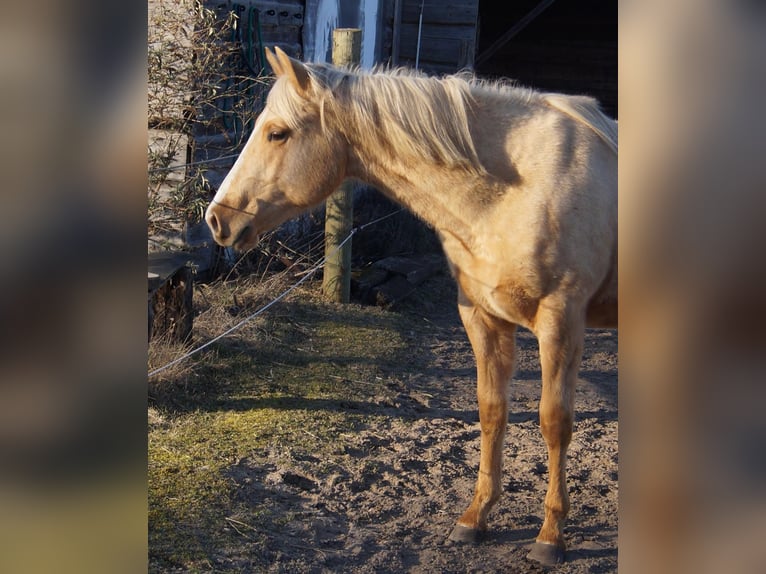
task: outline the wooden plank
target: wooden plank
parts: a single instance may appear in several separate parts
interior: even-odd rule
[[[472,67],[475,51],[475,26],[457,25],[448,26],[444,25],[435,25],[424,20],[421,36],[420,55],[421,68],[427,70],[435,65],[443,67],[445,72],[454,72],[465,67]],[[417,23],[413,24],[402,24],[399,46],[399,57],[403,64],[412,65],[417,51],[418,35],[418,28]]]
[[[421,264],[418,260],[411,257],[394,256],[390,256],[373,263],[373,268],[378,268],[406,276],[407,274],[420,268]]]
[[[478,15],[478,0],[451,1],[441,2],[430,0],[423,3],[422,28],[420,26],[421,2],[417,0],[389,0],[397,2],[392,7],[392,13],[396,15],[396,7],[401,6],[401,18],[387,18],[390,26],[386,26],[382,33],[384,52],[390,47],[394,65],[414,66],[417,58],[421,69],[427,72],[451,73],[466,67],[472,67],[476,48],[476,31]],[[418,54],[419,38],[420,50]]]
[[[439,26],[424,23],[421,34],[424,44],[426,39],[442,39],[465,40],[475,41],[475,29],[468,26]],[[402,24],[401,36],[403,46],[409,44],[416,45],[418,36],[418,28],[417,23],[413,24]]]
[[[150,292],[154,291],[161,286],[162,281],[160,275],[156,273],[149,271],[148,274],[148,291]]]
[[[372,290],[389,279],[390,274],[387,270],[373,266],[365,269],[352,272],[351,285],[351,294],[358,300],[364,303],[374,303],[375,298]]]
[[[389,280],[379,285],[372,289],[372,293],[374,297],[375,304],[381,307],[388,308],[405,298],[414,292],[418,288],[399,275],[395,275]]]
[[[303,56],[303,47],[301,42],[289,42],[278,40],[280,41],[266,42],[263,44],[273,49],[274,47],[278,46],[289,56],[300,60]],[[270,68],[266,69],[270,71]]]
[[[406,274],[407,281],[414,285],[418,285],[432,276],[440,272],[445,268],[443,255],[438,254],[434,254],[432,255],[426,255],[420,259],[420,266]]]
[[[302,36],[302,27],[286,26],[265,26],[261,28],[261,39],[265,47],[271,47],[269,42],[278,41],[283,41],[287,43],[299,42]]]
[[[299,27],[303,26],[304,8],[302,4],[295,2],[288,3],[272,2],[258,0],[251,3],[259,10],[259,20],[262,27],[273,26],[286,26]]]
[[[454,72],[461,66],[461,56],[463,53],[463,44],[460,40],[452,38],[441,38],[423,37],[420,49],[420,60],[422,65],[426,62],[447,65],[451,65]],[[414,62],[417,48],[416,43],[410,44],[403,42],[399,53],[402,61],[409,60]]]
[[[462,68],[454,62],[436,62],[430,61],[421,57],[419,64],[419,70],[425,74],[437,76],[442,76],[456,73],[456,72]],[[401,56],[399,66],[401,67],[405,67],[415,68],[415,57],[409,58]]]
[[[399,56],[400,42],[402,18],[402,8],[403,0],[394,0],[394,9],[392,29],[391,62],[394,66],[399,66]]]
[[[191,255],[185,252],[163,251],[148,253],[147,263],[148,261],[148,272],[157,276],[160,283],[164,283],[168,279],[181,268],[189,264],[192,259]]]
[[[463,25],[476,26],[478,11],[478,1],[454,2],[438,4],[432,0],[424,2],[423,11],[423,24]],[[420,15],[420,2],[410,0],[405,2],[402,8],[402,23],[408,23],[417,25]]]
[[[379,260],[373,264],[373,269],[380,269],[403,276],[415,286],[442,269],[443,265],[443,258],[441,255],[429,254],[425,254],[421,256],[413,257],[392,256]]]
[[[191,334],[193,326],[193,274],[191,268],[187,266],[183,266],[170,275],[149,297],[148,319],[149,339],[156,337],[162,337],[175,341],[186,341]]]

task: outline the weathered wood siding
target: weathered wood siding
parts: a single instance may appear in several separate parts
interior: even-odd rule
[[[223,13],[233,11],[239,16],[241,29],[241,38],[247,50],[252,40],[254,50],[252,56],[248,52],[247,56],[263,66],[266,64],[258,61],[259,57],[257,51],[262,46],[273,47],[277,45],[290,55],[299,59],[303,57],[302,32],[304,21],[304,0],[237,0],[233,2],[229,0],[206,0],[205,5]]]
[[[430,73],[448,73],[471,67],[481,76],[511,78],[524,85],[543,90],[592,95],[600,100],[608,114],[617,117],[617,4],[612,0],[553,1],[514,36],[482,62],[482,53],[529,14],[541,5],[541,0],[515,0],[511,2],[468,0],[425,0],[422,4],[419,68]],[[414,66],[417,53],[421,0],[382,0],[381,61],[404,66]]]
[[[212,111],[221,117],[211,119],[194,134],[194,161],[204,161],[238,152],[249,134],[253,117],[259,113],[269,86],[265,78],[271,73],[263,57],[263,48],[278,46],[293,57],[303,58],[302,31],[304,16],[304,2],[300,0],[240,0],[236,2],[225,0],[206,0],[206,6],[217,11],[222,19],[232,10],[239,18],[237,29],[232,32],[233,40],[241,43],[241,64],[238,73],[244,78],[265,77],[237,94],[237,85],[233,84],[238,81],[241,90],[243,79],[224,79],[221,92],[234,89],[236,99],[223,99]],[[206,177],[212,189],[217,189],[234,161],[230,159],[205,165]],[[203,113],[211,113],[209,108]],[[244,103],[246,108],[239,107]]]
[[[398,44],[398,61],[392,61],[394,65],[414,67],[417,59],[419,68],[427,72],[436,73],[450,73],[468,67],[472,67],[475,55],[478,11],[478,0],[457,0],[441,2],[434,0],[428,0],[422,3],[422,27],[421,24],[421,0],[387,0],[383,14],[385,27],[381,59],[388,60],[394,51],[394,44]],[[418,59],[418,44],[420,48]]]

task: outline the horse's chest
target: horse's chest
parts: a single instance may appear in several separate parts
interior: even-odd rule
[[[531,329],[540,299],[535,294],[534,274],[527,273],[510,257],[482,257],[474,255],[461,243],[446,238],[444,246],[451,270],[464,296],[472,303],[494,316]]]

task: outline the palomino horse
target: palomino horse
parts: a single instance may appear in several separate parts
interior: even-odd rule
[[[242,152],[207,210],[206,219],[217,243],[243,250],[255,245],[260,234],[320,203],[348,176],[364,181],[407,207],[436,229],[459,289],[459,312],[476,356],[481,437],[480,469],[473,499],[450,535],[451,541],[475,541],[487,528],[487,515],[501,494],[502,446],[508,420],[508,389],[514,368],[516,327],[520,324],[534,333],[539,341],[542,381],[539,417],[549,457],[549,485],[544,503],[545,519],[528,557],[547,564],[564,561],[563,525],[570,506],[566,483],[566,455],[573,428],[574,388],[582,354],[585,326],[617,326],[617,128],[591,98],[550,94],[458,76],[437,79],[402,70],[367,73],[298,62],[277,49],[266,56],[278,78]]]

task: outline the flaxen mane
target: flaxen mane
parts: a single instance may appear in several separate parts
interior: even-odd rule
[[[430,77],[413,70],[403,69],[380,69],[370,72],[358,70],[342,70],[322,64],[307,64],[306,68],[321,92],[318,98],[322,103],[322,117],[329,110],[342,110],[356,134],[379,133],[399,154],[429,158],[442,165],[460,167],[478,174],[487,173],[478,158],[470,131],[468,115],[478,92],[493,93],[527,105],[548,105],[588,126],[617,154],[617,136],[616,123],[602,113],[596,101],[590,97],[542,93],[500,81],[480,80],[465,72],[440,78]],[[284,92],[272,100],[272,104],[293,128],[299,127],[301,103],[292,92]]]

